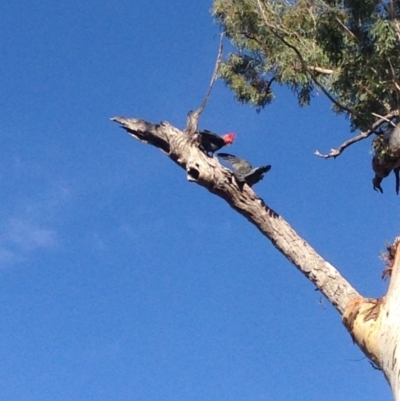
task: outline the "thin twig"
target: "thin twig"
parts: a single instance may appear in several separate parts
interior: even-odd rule
[[[220,65],[223,51],[223,39],[225,35],[224,31],[220,36],[220,41],[218,53],[213,73],[207,92],[203,101],[201,105],[195,112],[200,114],[199,115],[203,112],[208,101],[214,84],[217,78],[219,66]]]
[[[325,159],[330,158],[335,158],[341,154],[345,149],[351,145],[368,137],[375,133],[376,129],[386,122],[390,121],[389,119],[399,115],[399,111],[392,111],[392,112],[382,117],[373,124],[370,129],[346,141],[340,145],[337,149],[333,149],[327,154],[322,154],[317,150],[314,154]]]
[[[329,158],[335,158],[338,156],[349,146],[368,137],[374,133],[374,131],[373,130],[369,130],[359,135],[348,140],[343,143],[336,149],[331,149],[331,151],[327,154],[323,154],[318,151],[318,150],[314,153],[315,155],[326,159]]]
[[[337,17],[335,18],[336,20],[349,35],[354,39],[355,39],[356,42],[359,43],[359,41],[358,39],[353,32],[349,30],[345,24]]]
[[[208,101],[214,84],[217,78],[218,74],[218,70],[221,62],[223,51],[223,39],[226,33],[222,32],[220,36],[220,40],[218,53],[214,69],[210,83],[207,91],[203,101],[199,108],[194,111],[190,111],[188,115],[187,125],[184,132],[193,133],[197,131],[199,117],[203,112],[206,106]]]
[[[396,127],[396,123],[395,125],[391,120],[384,116],[382,116],[376,113],[372,112],[371,114],[374,116],[384,120],[389,123],[394,127]]]

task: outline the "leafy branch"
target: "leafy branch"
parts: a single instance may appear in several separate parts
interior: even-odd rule
[[[312,80],[319,89],[327,96],[329,100],[333,103],[340,109],[352,115],[360,117],[354,110],[344,105],[334,98],[334,96],[325,88],[323,84],[319,82],[313,71],[316,71],[315,67],[308,67],[301,54],[299,50],[293,45],[286,40],[282,35],[278,34],[277,30],[282,29],[272,24],[268,21],[263,8],[261,4],[260,0],[257,0],[257,4],[261,15],[264,21],[265,25],[269,27],[274,35],[288,47],[292,49],[296,54],[303,67],[309,74]]]

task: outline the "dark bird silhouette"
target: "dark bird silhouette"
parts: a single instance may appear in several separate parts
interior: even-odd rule
[[[233,169],[233,173],[239,183],[247,183],[251,187],[258,182],[263,179],[265,173],[271,169],[271,165],[267,165],[255,168],[253,168],[251,164],[245,160],[236,156],[224,153],[218,153],[217,156],[226,161],[231,165]]]
[[[399,195],[400,187],[400,178],[399,174],[400,170],[399,163],[397,159],[382,162],[382,160],[376,156],[374,156],[372,161],[372,165],[375,175],[372,181],[374,190],[383,193],[383,190],[381,184],[384,178],[386,178],[393,170],[395,177],[395,184],[396,194]]]
[[[199,147],[209,156],[213,156],[213,154],[224,146],[228,146],[232,144],[237,136],[233,133],[228,133],[222,137],[207,130],[197,132],[200,136],[200,143]]]
[[[383,190],[381,184],[383,180],[393,171],[395,176],[395,187],[397,195],[399,195],[400,189],[400,123],[398,122],[394,127],[390,127],[387,131],[379,133],[373,141],[373,146],[375,150],[375,154],[372,160],[372,167],[375,175],[372,181],[374,190],[383,193]]]

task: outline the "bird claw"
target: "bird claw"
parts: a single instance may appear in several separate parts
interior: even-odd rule
[[[373,185],[373,189],[376,191],[378,191],[383,194],[383,190],[381,186],[382,179],[376,176],[375,176],[372,181]]]

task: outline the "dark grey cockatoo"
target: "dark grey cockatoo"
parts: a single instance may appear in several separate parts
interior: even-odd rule
[[[253,168],[251,164],[245,160],[236,156],[224,153],[218,153],[217,156],[222,159],[226,161],[231,165],[233,169],[233,173],[239,183],[246,183],[251,187],[255,184],[262,180],[265,173],[271,169],[271,165],[267,165],[255,168]]]
[[[400,123],[397,123],[396,126],[379,135],[374,139],[373,144],[375,150],[375,154],[372,160],[372,167],[375,173],[375,175],[372,181],[373,185],[373,189],[382,193],[383,191],[381,184],[384,178],[386,178],[393,170],[395,177],[395,183],[396,193],[399,194],[400,188],[400,174],[399,176],[400,168]]]
[[[200,135],[200,143],[199,147],[209,156],[213,154],[224,146],[229,146],[234,142],[236,135],[233,133],[228,133],[222,137],[207,130],[203,130],[196,133]]]
[[[378,157],[374,156],[372,161],[372,165],[375,175],[372,181],[374,190],[383,193],[383,188],[382,190],[381,184],[384,178],[388,176],[392,170],[392,167],[395,177],[395,186],[397,195],[399,195],[400,185],[400,178],[399,174],[400,168],[396,167],[394,168],[387,163],[382,165]]]

